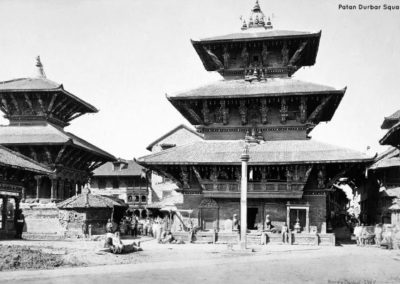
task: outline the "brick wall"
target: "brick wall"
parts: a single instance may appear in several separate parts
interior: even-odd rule
[[[316,226],[318,227],[318,231],[320,232],[322,223],[327,221],[326,220],[327,216],[326,217],[327,212],[326,203],[326,196],[320,195],[304,195],[303,198],[304,201],[309,203],[310,205],[309,213],[310,219],[310,226]]]

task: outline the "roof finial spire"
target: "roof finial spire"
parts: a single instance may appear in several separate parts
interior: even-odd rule
[[[40,59],[40,56],[37,56],[36,61],[36,65],[38,73],[38,77],[45,78],[46,78],[46,77],[43,66]]]
[[[253,28],[257,28],[272,29],[272,25],[270,20],[267,21],[269,22],[265,22],[265,16],[260,7],[259,2],[260,1],[256,0],[254,6],[251,10],[251,14],[249,18],[247,26],[243,25],[241,29],[245,30]]]

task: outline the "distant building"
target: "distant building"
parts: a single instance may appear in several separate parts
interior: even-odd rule
[[[361,212],[365,222],[374,223],[380,223],[396,225],[400,225],[400,110],[390,116],[384,118],[381,128],[388,130],[384,137],[379,141],[381,145],[389,145],[389,149],[377,156],[374,163],[368,169],[368,178],[362,190],[361,199]]]
[[[162,208],[166,205],[175,205],[183,203],[183,195],[176,190],[179,189],[177,184],[164,173],[158,173],[153,170],[151,174],[151,201],[147,206],[151,213],[156,215],[158,210]],[[166,133],[148,145],[146,149],[154,153],[155,153],[193,143],[203,140],[203,135],[197,132],[185,125],[181,124]]]
[[[139,165],[132,160],[124,160],[120,159],[114,162],[109,162],[96,169],[90,183],[92,194],[115,197],[122,200],[129,205],[129,209],[138,216],[143,217],[147,217],[146,205],[149,203],[149,181],[146,176],[145,168]]]
[[[50,176],[42,177],[38,176],[35,183],[31,184],[23,194],[23,200],[30,203],[44,203],[60,201],[79,193],[82,187],[87,181],[92,171],[106,162],[115,160],[114,156],[69,132],[64,129],[73,120],[85,114],[99,112],[96,108],[65,89],[63,85],[50,80],[46,76],[39,56],[36,63],[38,74],[35,78],[21,78],[0,82],[0,109],[5,115],[4,117],[10,121],[9,125],[0,126],[0,144],[14,151],[29,157],[38,162],[47,165],[54,173]]]

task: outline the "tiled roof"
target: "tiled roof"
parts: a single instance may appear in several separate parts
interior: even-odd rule
[[[390,147],[389,149],[377,156],[374,163],[367,169],[371,170],[392,167],[400,167],[400,163],[399,150],[393,147]]]
[[[52,90],[62,88],[62,84],[57,83],[46,78],[40,77],[36,78],[20,78],[7,81],[1,81],[0,84],[0,91],[8,90],[12,91],[21,90]]]
[[[400,204],[398,203],[396,203],[392,205],[389,207],[389,210],[400,210]]]
[[[37,144],[63,144],[70,141],[75,145],[84,149],[111,160],[115,160],[114,156],[104,151],[90,143],[78,137],[71,133],[65,131],[61,128],[55,126],[49,123],[45,123],[41,125],[15,126],[0,126],[0,144],[4,145],[19,144],[28,144],[32,145]]]
[[[397,123],[389,129],[389,130],[379,142],[382,145],[391,145],[395,147],[398,147],[400,144],[400,122]]]
[[[93,171],[95,177],[96,176],[141,176],[144,168],[132,160],[127,160],[122,162],[125,163],[123,167],[118,167],[118,169],[114,170],[114,163],[116,162],[108,162]]]
[[[12,151],[8,149],[3,146],[0,146],[0,165],[2,165],[8,167],[16,168],[21,169],[32,172],[44,174],[48,174],[52,173],[52,171],[44,165],[41,164],[19,153]]]
[[[146,208],[156,208],[160,209],[167,206],[172,206],[180,204],[184,203],[183,202],[183,195],[181,194],[175,193],[177,194],[170,195],[162,199],[161,201],[152,203],[147,205]]]
[[[170,131],[160,137],[151,143],[145,148],[150,151],[153,147],[155,145],[166,138],[166,137],[170,136],[181,129],[185,129],[194,135],[198,136],[200,138],[198,139],[203,139],[203,135],[195,131],[187,126],[183,124],[182,124],[180,125],[179,125]],[[180,140],[179,142],[181,142]]]
[[[374,157],[370,157],[363,153],[353,150],[311,140],[285,140],[281,141],[269,141],[251,146],[249,150],[250,159],[249,164],[264,164],[315,163],[356,162],[363,162],[372,161]],[[244,146],[244,141],[238,140],[233,141],[219,140],[205,140],[173,148],[146,156],[142,157],[137,160],[139,164],[145,165],[170,164],[240,164],[240,159]]]
[[[76,196],[74,196],[68,199],[57,204],[57,207],[61,209],[80,208],[112,208],[115,206],[121,207],[125,206],[125,205],[110,198],[105,196],[92,194],[87,194],[87,200],[88,202],[86,204],[86,198],[85,193],[83,193]]]
[[[32,91],[59,92],[61,92],[72,99],[76,101],[82,105],[86,108],[86,112],[99,112],[95,107],[76,96],[70,93],[64,89],[63,85],[55,82],[43,77],[39,77],[37,78],[23,78],[15,79],[7,81],[0,81],[0,93],[9,93],[11,92],[15,94]]]
[[[253,32],[251,29],[246,31],[219,36],[209,37],[200,39],[200,42],[226,41],[245,40],[256,40],[254,39],[260,40],[280,38],[299,37],[320,36],[320,32],[315,33],[315,32],[292,31],[288,30],[279,30],[259,31]]]
[[[248,97],[266,96],[267,97],[281,96],[282,94],[289,95],[305,95],[309,94],[316,95],[326,93],[333,93],[344,94],[345,89],[338,90],[332,87],[322,85],[288,78],[273,78],[266,81],[256,82],[251,83],[244,80],[223,80],[184,92],[176,93],[168,96],[169,100],[193,98],[225,98]]]
[[[390,128],[400,121],[400,110],[397,111],[391,115],[387,117],[385,117],[383,122],[381,126],[382,129],[388,129]]]

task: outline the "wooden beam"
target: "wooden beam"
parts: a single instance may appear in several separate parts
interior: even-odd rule
[[[52,164],[53,162],[52,154],[51,153],[50,149],[46,146],[44,146],[44,153],[45,153],[49,164]]]
[[[46,111],[44,106],[44,102],[43,101],[40,93],[39,93],[35,96],[37,96],[37,99],[40,107],[43,113],[47,112]]]
[[[38,156],[36,150],[31,146],[29,146],[30,154],[32,158],[36,161],[41,162],[39,161],[38,160]]]
[[[188,105],[190,104],[185,103],[184,106],[184,110],[193,118],[196,123],[201,124],[202,124],[202,120],[198,114]]]
[[[321,115],[322,111],[323,110],[325,106],[329,101],[332,97],[333,96],[327,96],[315,109],[310,115],[307,120],[307,121],[311,122],[315,122],[319,117]]]
[[[68,98],[64,98],[62,99],[56,103],[51,111],[51,113],[57,112],[55,111],[60,107],[61,107],[66,103],[67,99]]]
[[[34,110],[32,102],[27,93],[24,93],[24,95],[25,101],[30,108],[32,112],[33,114],[34,112]]]
[[[4,95],[0,94],[1,100],[1,104],[3,112],[7,115],[10,115],[10,109],[8,105],[7,101]]]
[[[10,94],[10,97],[13,104],[18,113],[21,113],[21,111],[17,101],[14,95],[12,94]]]
[[[290,66],[297,62],[300,57],[300,56],[307,44],[307,41],[306,41],[302,43],[301,43],[299,47],[289,61],[288,65]]]
[[[65,151],[68,146],[68,144],[64,144],[61,150],[59,151],[55,160],[55,164],[58,164],[60,162]]]
[[[56,92],[52,97],[47,109],[47,112],[51,112],[52,109],[56,99],[57,99],[58,94]]]
[[[68,122],[72,120],[77,118],[78,117],[82,116],[84,113],[85,112],[82,112],[78,113],[74,115],[67,119],[67,123]]]
[[[203,181],[200,174],[195,166],[190,167],[192,168],[193,172],[194,172],[197,179],[202,189],[202,190],[206,190],[205,185],[204,187]]]

